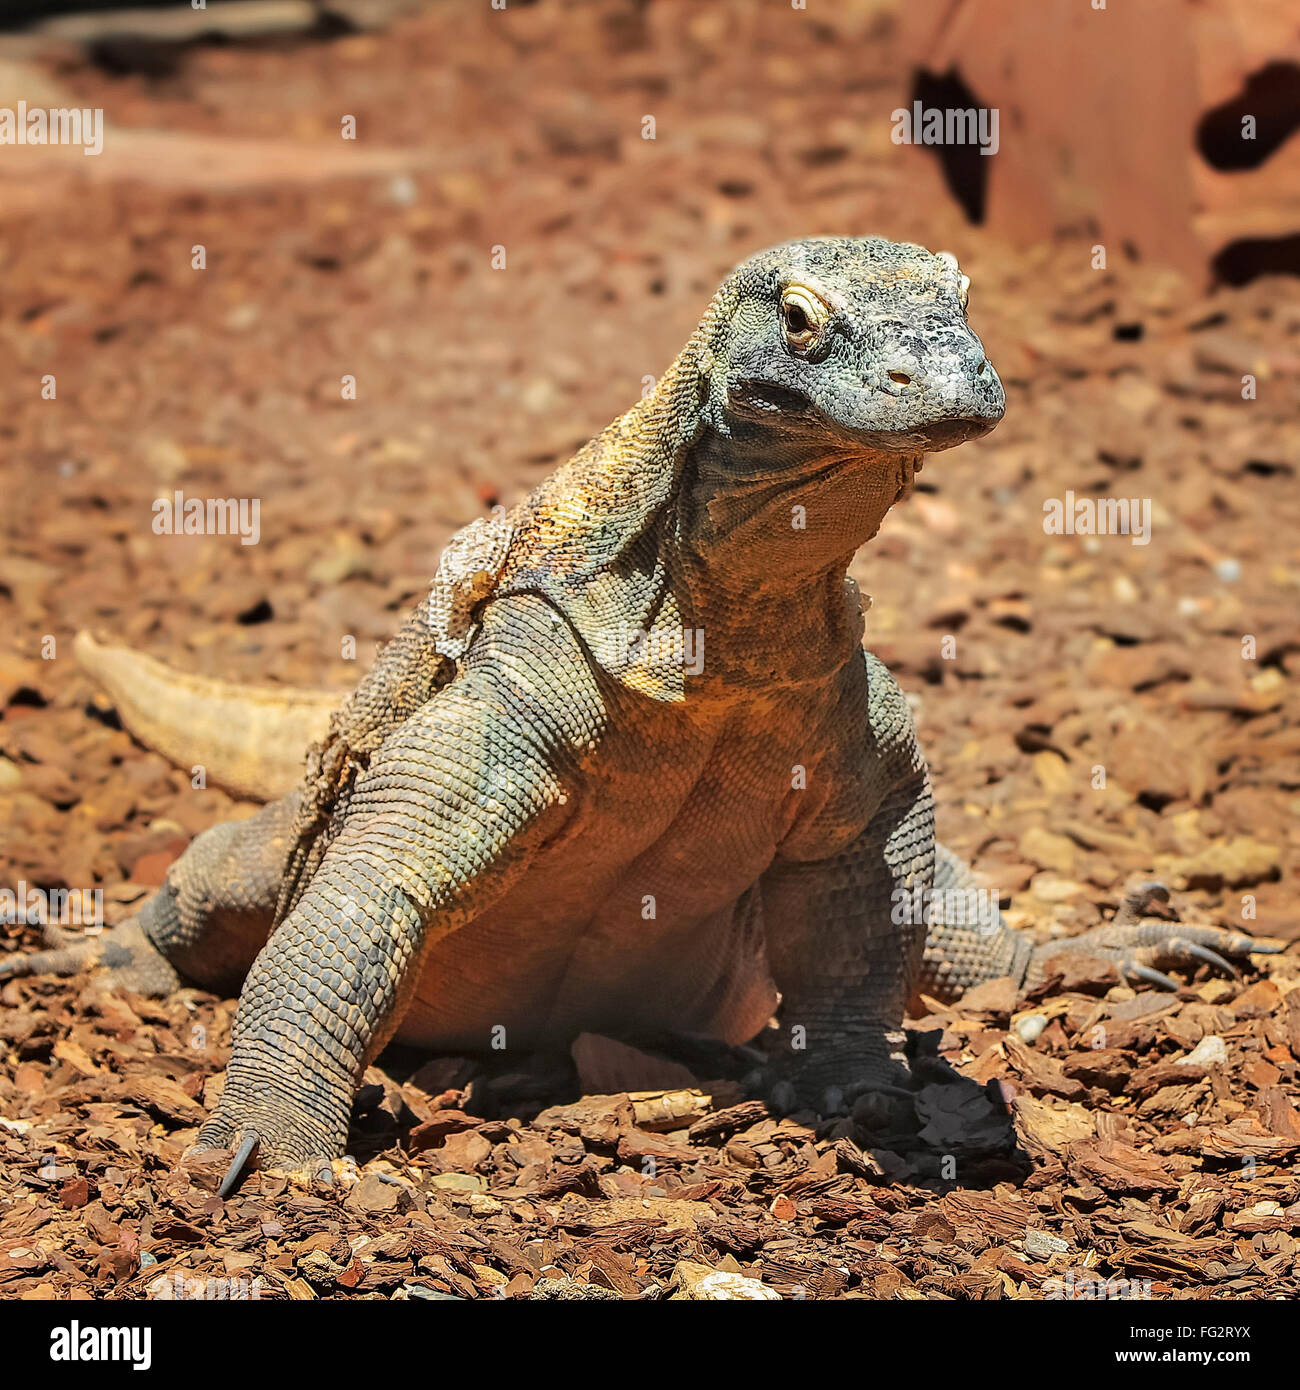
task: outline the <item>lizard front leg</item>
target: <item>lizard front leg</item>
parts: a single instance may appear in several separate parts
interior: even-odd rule
[[[490,622],[459,678],[396,728],[358,781],[342,824],[301,898],[253,963],[235,1017],[232,1055],[218,1109],[200,1131],[195,1149],[237,1148],[236,1167],[256,1147],[263,1166],[320,1169],[344,1149],[354,1093],[365,1067],[392,1034],[418,981],[424,952],[433,940],[468,923],[505,892],[528,867],[537,848],[560,829],[573,810],[573,750],[597,734],[602,712],[594,679],[571,633],[539,599],[513,600]]]
[[[929,778],[906,700],[894,677],[874,655],[866,652],[846,669],[832,727],[825,734],[832,754],[815,768],[809,784],[816,798],[795,824],[761,883],[762,906],[773,979],[782,996],[781,1019],[788,1050],[777,1067],[799,1102],[824,1110],[836,1110],[865,1090],[892,1090],[909,1079],[903,1056],[903,1015],[919,974],[925,937],[924,913],[916,910],[930,886],[934,870],[934,811]]]
[[[810,862],[778,860],[762,879],[763,911],[773,978],[782,995],[781,1024],[788,1051],[778,1064],[781,1076],[793,1085],[798,1100],[822,1111],[835,1111],[865,1091],[898,1088],[909,1080],[904,1056],[903,1014],[919,972],[926,925],[910,907],[929,887],[934,862],[933,807],[928,776],[923,766],[891,788],[864,831],[847,848],[829,858]]]

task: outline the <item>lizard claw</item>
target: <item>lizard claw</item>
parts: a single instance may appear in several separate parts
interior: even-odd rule
[[[256,1130],[248,1129],[244,1134],[234,1153],[230,1164],[217,1190],[217,1196],[224,1199],[235,1186],[245,1166],[261,1142],[260,1137]]]
[[[317,1182],[334,1183],[336,1168],[341,1174],[350,1171],[347,1166],[350,1160],[337,1161],[322,1156],[284,1165],[259,1161],[257,1167],[260,1172],[281,1175],[305,1187]],[[260,1157],[264,1148],[262,1135],[254,1128],[239,1130],[239,1140],[215,1194],[224,1199],[236,1188],[255,1153]],[[184,1158],[204,1154],[216,1148],[216,1143],[197,1142],[186,1151]]]
[[[334,1155],[342,1152],[347,1132],[345,1120],[337,1143],[325,1130],[288,1110],[240,1099],[228,1073],[226,1086],[216,1109],[201,1126],[198,1135],[182,1157],[182,1162],[198,1155],[229,1151],[233,1154],[216,1193],[223,1198],[233,1191],[253,1161],[260,1172],[279,1174],[304,1184],[334,1180]]]
[[[1132,978],[1152,984],[1159,988],[1175,993],[1180,987],[1177,981],[1165,973],[1148,966],[1127,960],[1120,962],[1121,971]]]
[[[32,953],[18,952],[0,958],[0,981],[17,978],[30,973],[30,967],[28,963],[32,957]]]
[[[137,919],[133,918],[112,929],[85,936],[65,932],[56,926],[45,926],[43,934],[47,949],[35,952],[19,952],[0,958],[0,981],[31,975],[69,976],[103,967],[113,982],[146,995],[162,996],[177,988],[181,983],[179,974],[145,935]]]
[[[43,923],[41,930],[44,950],[36,952],[15,952],[0,959],[0,980],[43,974],[64,975],[75,974],[96,964],[103,951],[103,934],[98,931],[85,935],[67,932],[55,923]]]
[[[1111,926],[1132,926],[1140,924],[1144,918],[1159,917],[1168,920],[1177,920],[1170,905],[1170,890],[1162,881],[1150,880],[1139,884],[1127,891],[1112,920]]]
[[[97,937],[70,945],[34,952],[17,952],[0,959],[0,980],[36,975],[70,976],[92,968],[99,963],[103,952],[102,939]]]
[[[1217,973],[1240,981],[1242,973],[1232,959],[1257,954],[1276,954],[1286,949],[1283,943],[1264,941],[1220,927],[1180,923],[1177,919],[1156,920],[1138,915],[1169,896],[1161,883],[1145,883],[1129,893],[1112,921],[1070,940],[1044,944],[1034,954],[1041,963],[1068,950],[1112,960],[1125,977],[1171,991],[1177,991],[1179,983],[1159,967],[1208,965]]]
[[[1228,977],[1240,980],[1241,972],[1226,958],[1208,947],[1181,937],[1173,937],[1166,943],[1171,952],[1177,951],[1186,956],[1205,961]]]

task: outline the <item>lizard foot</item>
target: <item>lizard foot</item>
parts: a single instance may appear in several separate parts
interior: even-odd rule
[[[915,1082],[901,1050],[857,1055],[836,1053],[823,1058],[777,1062],[750,1077],[750,1091],[759,1091],[772,1109],[781,1115],[808,1108],[824,1117],[875,1108],[885,1116],[900,1108],[910,1108]]]
[[[279,1161],[263,1155],[273,1155],[277,1150],[273,1143],[265,1142],[259,1129],[248,1127],[240,1130],[228,1140],[219,1142],[219,1136],[214,1132],[210,1138],[205,1138],[212,1124],[210,1120],[194,1144],[187,1148],[182,1156],[182,1166],[188,1160],[211,1152],[232,1151],[231,1160],[217,1189],[217,1196],[224,1198],[233,1191],[246,1171],[256,1170],[287,1177],[301,1186],[317,1182],[332,1182],[339,1164],[338,1159],[321,1151],[299,1159]]]
[[[345,1147],[347,1116],[343,1117],[342,1133],[334,1134],[313,1118],[279,1105],[241,1103],[238,1097],[224,1093],[215,1113],[203,1124],[193,1144],[182,1154],[182,1161],[214,1151],[232,1151],[232,1159],[217,1191],[222,1198],[232,1191],[247,1168],[254,1167],[261,1171],[283,1175],[301,1183],[333,1180],[335,1163]]]
[[[132,918],[115,929],[89,936],[67,933],[55,925],[46,925],[43,930],[45,950],[34,952],[18,952],[0,958],[0,981],[30,975],[67,976],[98,968],[106,970],[112,982],[142,994],[160,997],[180,987],[181,980],[177,972],[145,935],[137,919]]]
[[[1046,964],[1054,957],[1072,951],[1112,961],[1128,981],[1146,983],[1172,992],[1180,988],[1178,981],[1165,972],[1165,968],[1185,967],[1193,970],[1202,962],[1224,976],[1240,980],[1240,971],[1234,960],[1253,954],[1276,954],[1286,949],[1283,943],[1270,942],[1218,927],[1181,923],[1168,907],[1169,891],[1163,884],[1148,881],[1128,893],[1112,921],[1068,940],[1045,943],[1035,948],[1030,975],[1046,976]]]

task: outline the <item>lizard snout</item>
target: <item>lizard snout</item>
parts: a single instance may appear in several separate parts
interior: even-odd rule
[[[879,363],[863,374],[863,384],[877,404],[875,410],[886,430],[897,433],[910,449],[919,446],[929,452],[944,449],[986,434],[1004,415],[1005,399],[1001,383],[979,340],[968,334],[964,340],[924,353],[899,345],[880,355]]]

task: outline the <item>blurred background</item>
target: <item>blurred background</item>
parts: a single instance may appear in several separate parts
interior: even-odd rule
[[[763,245],[815,233],[881,234],[956,252],[973,281],[969,314],[1008,386],[1008,419],[990,439],[940,457],[855,567],[873,602],[867,636],[912,694],[940,788],[941,828],[1004,893],[1013,921],[1062,932],[1100,920],[1131,873],[1156,871],[1196,894],[1206,919],[1292,935],[1300,801],[1297,441],[1300,307],[1300,22],[1291,4],[1214,1],[1141,7],[873,0],[798,3],[516,0],[216,0],[208,5],[8,4],[0,44],[0,106],[102,108],[102,150],[0,143],[0,806],[6,881],[106,887],[113,921],[202,827],[243,809],[129,743],[71,661],[71,635],[84,626],[191,670],[237,678],[348,686],[427,584],[448,534],[498,501],[510,504],[631,402],[675,354],[725,270]],[[188,497],[258,499],[260,537],[156,535],[152,502],[180,490]],[[896,113],[916,104],[997,111],[998,149],[899,143]],[[1067,495],[1150,504],[1151,538],[1048,534],[1043,507]]]

